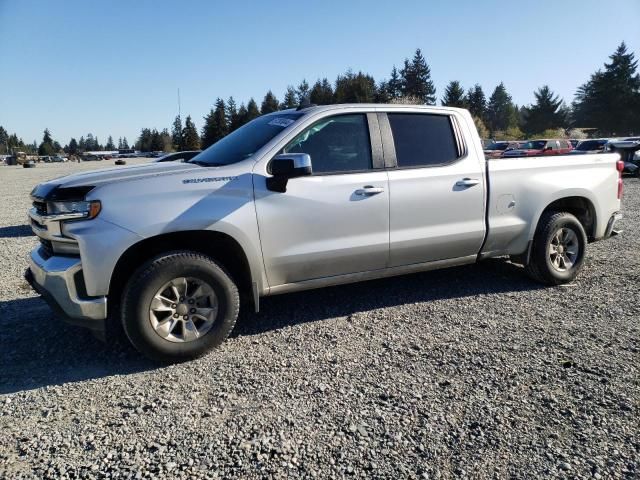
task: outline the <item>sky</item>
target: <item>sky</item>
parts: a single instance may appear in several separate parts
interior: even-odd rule
[[[545,84],[570,103],[575,92],[623,41],[640,58],[640,0],[517,0],[395,1],[325,0],[318,2],[283,1],[207,1],[121,0],[99,1],[73,0],[0,0],[0,125],[26,142],[40,141],[46,127],[63,146],[70,138],[93,133],[104,144],[108,135],[136,140],[141,128],[169,128],[178,111],[178,88],[180,92],[182,116],[191,115],[199,129],[215,100],[233,95],[238,104],[254,97],[259,104],[269,88],[281,101],[286,87],[306,79],[310,83],[325,76],[331,81],[349,68],[371,74],[377,81],[387,78],[394,64],[399,66],[420,47],[427,60],[440,99],[449,80],[459,80],[466,89],[479,82],[488,96],[501,80],[518,105],[532,103],[534,90]]]

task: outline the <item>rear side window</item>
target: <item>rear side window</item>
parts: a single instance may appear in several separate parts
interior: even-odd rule
[[[394,140],[398,167],[417,167],[441,165],[453,162],[458,158],[458,150],[450,118],[448,115],[401,113],[389,113],[388,117]]]

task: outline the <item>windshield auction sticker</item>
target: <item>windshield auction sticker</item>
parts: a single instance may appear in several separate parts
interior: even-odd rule
[[[287,127],[296,121],[288,118],[281,117],[277,117],[269,122],[268,124],[270,125],[283,127]]]

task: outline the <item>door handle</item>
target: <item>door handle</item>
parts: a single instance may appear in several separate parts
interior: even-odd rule
[[[463,180],[457,181],[455,185],[459,187],[469,187],[477,185],[480,183],[480,179],[465,178]]]
[[[366,185],[361,189],[356,190],[354,194],[361,196],[369,196],[378,194],[384,192],[384,188],[380,187],[375,187],[370,185]]]

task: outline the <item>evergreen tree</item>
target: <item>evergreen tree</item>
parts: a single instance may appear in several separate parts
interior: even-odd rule
[[[296,94],[297,100],[298,105],[304,104],[304,103],[309,101],[309,95],[310,89],[309,85],[304,78],[296,90]]]
[[[200,140],[197,129],[190,116],[186,116],[185,125],[182,136],[184,141],[183,148],[186,150],[200,150]]]
[[[246,107],[243,102],[238,109],[237,118],[237,123],[234,129],[238,128],[247,123],[247,118],[248,114],[247,107]]]
[[[296,90],[292,86],[288,86],[285,94],[284,99],[281,105],[281,108],[284,109],[296,108],[298,106]]]
[[[638,63],[635,59],[634,54],[627,51],[627,45],[623,42],[610,57],[612,63],[605,63],[603,71],[599,70],[592,75],[589,81],[578,88],[573,105],[573,114],[575,126],[584,127],[594,127],[604,136],[623,136],[635,134],[640,130],[640,76],[637,71]]]
[[[43,139],[38,148],[38,155],[45,156],[49,156],[55,154],[55,149],[53,144],[53,140],[50,132],[48,129],[44,129]]]
[[[230,96],[226,103],[226,119],[229,130],[230,133],[235,129],[234,125],[237,121],[237,116],[238,114],[237,109],[237,105],[233,96]]]
[[[8,146],[8,140],[9,136],[7,131],[1,126],[0,127],[0,153],[4,154],[8,154],[9,153]]]
[[[552,129],[565,128],[567,125],[567,113],[562,101],[558,96],[553,93],[547,85],[544,85],[534,93],[535,99],[535,103],[524,109],[522,123],[524,132],[530,135],[539,134],[547,130]]]
[[[119,137],[118,142],[118,148],[119,150],[123,149],[122,145],[123,145],[122,141],[122,137]]]
[[[123,149],[130,149],[130,147],[126,138],[127,137],[123,137]]]
[[[314,84],[310,92],[310,102],[317,105],[328,105],[333,103],[333,89],[330,83],[327,78],[323,78],[322,80],[318,79]]]
[[[386,83],[386,89],[387,97],[391,100],[400,98],[403,94],[402,87],[403,83],[399,73],[395,65],[394,65],[390,75],[389,79]]]
[[[83,152],[87,150],[86,145],[86,141],[84,137],[85,136],[81,136],[78,142],[78,146],[79,152]]]
[[[202,136],[201,141],[202,145],[202,149],[205,149],[227,135],[229,131],[227,120],[226,108],[224,100],[217,98],[215,105],[215,110],[211,109],[210,113],[205,118],[205,123],[202,130]]]
[[[417,98],[423,103],[429,105],[435,105],[436,97],[436,90],[432,80],[430,69],[420,49],[417,49],[411,62],[405,59],[404,66],[400,73],[402,78],[402,92],[404,96],[413,97]]]
[[[174,147],[178,152],[184,150],[184,146],[183,131],[182,122],[179,115],[175,117],[172,127],[172,143]],[[127,148],[126,146],[122,148]]]
[[[260,112],[258,108],[257,104],[253,98],[251,98],[247,104],[247,112],[245,116],[245,123],[247,123],[252,120],[260,116]]]
[[[149,151],[155,152],[162,151],[164,147],[164,143],[161,135],[158,130],[154,128],[151,133],[150,140]]]
[[[271,113],[279,110],[279,103],[276,97],[270,89],[266,94],[262,102],[260,111],[262,115],[263,114]]]
[[[67,153],[70,154],[77,154],[78,152],[78,143],[75,138],[71,138],[69,144],[68,143]]]
[[[174,151],[173,146],[173,139],[167,128],[164,128],[160,134],[161,145],[162,143],[161,151],[166,152],[170,152]]]
[[[469,89],[466,100],[470,111],[472,115],[480,119],[484,122],[486,117],[486,113],[487,105],[486,98],[482,88],[479,84],[475,84],[475,86]]]
[[[452,107],[466,108],[467,102],[465,96],[465,92],[461,85],[459,81],[454,80],[449,83],[445,89],[444,96],[442,100],[442,105]]]
[[[498,131],[504,131],[512,127],[517,127],[517,110],[515,106],[512,102],[512,98],[507,92],[502,81],[495,89],[490,98],[487,108],[487,126],[492,134]]]
[[[376,86],[375,81],[372,76],[361,72],[354,74],[350,69],[346,74],[338,76],[336,80],[335,99],[335,103],[367,103],[374,102],[376,97]]]
[[[110,151],[116,150],[115,149],[115,145],[113,139],[111,135],[109,135],[108,138],[107,142],[105,145],[105,150]]]
[[[391,101],[388,90],[388,83],[385,81],[381,81],[378,85],[376,89],[375,100],[376,103],[387,103]]]

